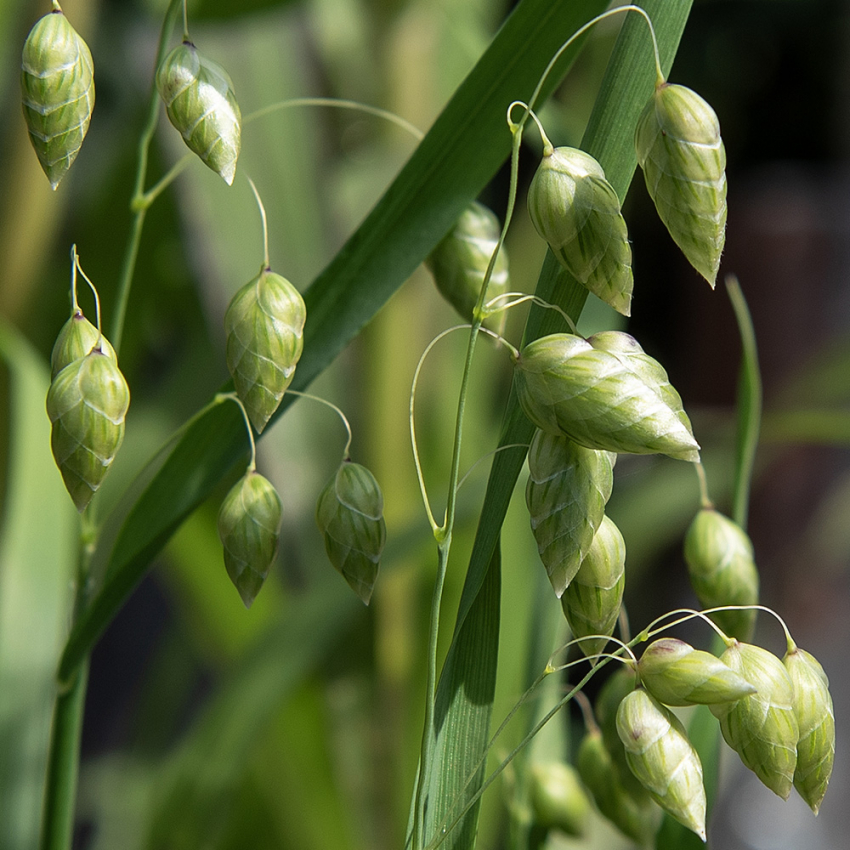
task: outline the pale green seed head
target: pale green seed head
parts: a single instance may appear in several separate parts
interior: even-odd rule
[[[716,114],[707,102],[689,88],[665,83],[658,86],[638,121],[634,138],[638,161],[643,170],[648,190],[660,217],[676,243],[696,270],[714,287],[724,243],[727,212],[726,197],[727,186],[725,173],[726,157]]]
[[[680,721],[667,709],[640,687],[625,697],[619,707],[617,717],[617,731],[626,751],[626,758],[633,773],[660,806],[705,841],[706,800],[701,762]]]
[[[676,458],[691,461],[699,460],[699,448],[678,394],[668,381],[666,372],[633,341],[633,351],[630,355],[606,349],[612,342],[609,334],[587,340],[573,334],[561,333],[540,338],[527,345],[516,360],[516,384],[519,401],[526,415],[542,430],[570,438],[579,445],[605,451],[644,454],[661,453]]]
[[[181,134],[188,147],[210,168],[221,176],[228,185],[232,184],[241,147],[241,114],[229,75],[219,64],[201,54],[192,43],[185,41],[167,55],[157,70],[156,79],[157,88],[165,104],[168,117],[172,124]]]
[[[221,506],[217,523],[219,537],[223,547],[225,567],[246,608],[250,607],[265,581],[277,553],[282,516],[282,505],[278,494],[271,482],[253,470],[241,478],[228,493]]]
[[[425,262],[441,294],[456,310],[465,321],[471,321],[489,263],[498,241],[501,229],[497,218],[493,212],[475,200],[462,214],[454,226],[434,249]],[[502,246],[490,278],[484,303],[509,290],[509,266],[506,250]],[[484,322],[490,328],[499,328],[503,314],[498,314]]]
[[[590,812],[590,802],[581,784],[574,768],[563,762],[541,762],[532,764],[530,771],[530,795],[535,823],[543,828],[559,830],[567,835],[579,837],[585,833]]]
[[[600,165],[592,156],[578,149],[559,147],[544,157],[529,187],[528,198],[529,214],[536,229],[565,268],[590,291],[624,315],[629,316],[633,285],[631,254],[626,223],[621,213],[619,198],[607,180]]]
[[[92,58],[88,47],[59,10],[55,10],[40,18],[30,32],[23,48],[21,82],[23,111],[32,145],[54,191],[77,156],[89,126],[95,99]]]
[[[794,690],[792,682],[782,662],[771,653],[759,647],[737,641],[720,656],[728,666],[754,685],[756,692],[735,702],[711,705],[710,710],[719,719],[724,739],[739,755],[745,766],[752,770],[765,785],[785,800],[790,794],[796,767],[799,727],[794,708]]]
[[[533,531],[540,555],[556,595],[560,597],[577,572],[590,547],[604,515],[604,509],[613,488],[613,454],[582,447],[568,439],[537,430],[531,444],[528,457],[529,475],[526,491],[526,499]]]
[[[640,785],[642,794],[636,798],[621,781],[617,768],[599,732],[591,731],[586,734],[580,743],[576,756],[576,765],[580,778],[592,796],[601,814],[626,836],[642,847],[654,846],[654,840],[659,824],[661,811],[657,805],[646,793]],[[625,750],[617,737],[616,743],[623,756],[625,766]],[[630,777],[636,782],[631,771],[626,768]]]
[[[671,706],[732,702],[755,692],[755,687],[713,655],[694,648],[683,641],[672,638],[661,638],[649,645],[640,658],[637,669],[641,684],[661,703]]]
[[[750,539],[738,525],[712,508],[704,508],[698,513],[685,536],[684,553],[692,585],[702,606],[708,608],[726,605],[755,605],[759,599],[759,579]],[[750,639],[754,631],[757,611],[752,610],[714,612],[711,617],[726,634],[744,641]]]
[[[379,485],[370,471],[361,465],[346,460],[340,467],[328,483],[319,497],[316,510],[316,522],[323,536],[327,554],[332,564],[343,576],[360,599],[368,605],[373,591],[386,538],[386,528],[383,516],[383,498]]]
[[[129,388],[114,359],[95,348],[91,353],[70,363],[55,376],[48,391],[46,405],[51,424],[51,449],[66,486],[78,510],[84,510],[104,479],[123,440],[125,418],[130,399]]]
[[[574,578],[561,597],[562,609],[575,637],[613,634],[619,615],[624,590],[626,549],[622,535],[611,519],[604,515],[588,552]],[[602,651],[607,643],[605,638],[582,640],[579,645],[586,656],[594,655]]]
[[[58,373],[69,364],[89,354],[99,342],[101,351],[117,363],[117,358],[112,346],[85,317],[81,310],[77,309],[61,329],[53,347],[51,357],[51,378],[55,378]]]
[[[233,298],[225,316],[226,360],[237,392],[256,430],[261,433],[279,405],[294,376],[295,369],[303,349],[303,332],[306,316],[304,301],[295,287],[284,278],[264,269],[260,274],[240,289]]]
[[[799,729],[799,737],[797,745],[797,761],[793,779],[795,788],[816,815],[826,793],[833,768],[835,753],[835,727],[834,708],[827,677],[820,664],[810,653],[797,648],[784,657],[783,662],[792,682],[794,691],[794,711]]]

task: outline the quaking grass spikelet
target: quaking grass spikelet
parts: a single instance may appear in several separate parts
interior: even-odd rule
[[[265,581],[277,553],[282,516],[282,508],[279,496],[272,483],[252,469],[244,475],[227,494],[220,508],[217,524],[219,537],[223,547],[226,570],[246,607],[250,607]]]
[[[643,170],[648,190],[660,217],[676,243],[696,270],[714,287],[724,245],[727,213],[726,155],[716,114],[705,100],[687,87],[664,82],[658,86],[637,122],[635,144],[638,162]]]
[[[95,100],[92,56],[87,45],[67,20],[57,3],[52,11],[38,20],[30,32],[23,47],[21,82],[23,111],[32,145],[51,186],[55,190],[77,156],[89,127]]]
[[[346,460],[326,485],[317,502],[316,521],[323,536],[327,554],[332,564],[342,575],[360,599],[367,605],[370,601],[386,539],[386,528],[383,516],[383,498],[379,485],[370,471],[362,465]]]
[[[587,553],[604,515],[604,510],[613,488],[613,465],[616,455],[582,447],[567,438],[547,433],[538,429],[532,441],[528,456],[529,476],[526,491],[526,500],[532,527],[540,555],[555,593],[560,597],[574,577]]]
[[[585,833],[590,812],[590,802],[573,767],[563,762],[546,761],[532,763],[530,770],[530,795],[535,824],[546,829],[556,829],[570,836],[579,837]]]
[[[48,392],[46,404],[51,424],[51,448],[67,489],[79,511],[84,510],[104,479],[123,440],[126,415],[130,399],[129,388],[113,357],[107,355],[99,348],[94,348],[90,353],[66,366],[54,377]]]
[[[306,315],[304,302],[299,292],[289,281],[266,268],[260,274],[242,287],[233,298],[225,315],[226,359],[237,392],[257,432],[261,433],[278,406],[294,375],[295,369],[303,349],[303,331]]]
[[[481,203],[474,201],[462,214],[451,230],[438,244],[425,261],[439,291],[465,321],[471,321],[489,263],[499,239],[501,229],[496,215]],[[490,278],[484,303],[509,290],[509,266],[506,250],[501,247]],[[501,324],[493,317],[485,321],[485,325],[492,328]]]
[[[173,126],[180,132],[186,144],[210,168],[221,176],[228,185],[232,184],[241,147],[241,114],[229,75],[220,65],[202,54],[191,41],[185,40],[166,56],[157,70],[156,86],[165,104],[168,117]]]
[[[66,366],[90,353],[100,341],[100,349],[102,353],[109,357],[117,363],[117,359],[113,347],[106,338],[102,336],[95,326],[90,323],[81,310],[77,308],[59,332],[51,354],[51,379],[55,378],[58,373]]]
[[[528,210],[535,228],[564,267],[591,292],[625,316],[629,316],[633,285],[631,254],[626,224],[621,212],[619,198],[605,176],[602,167],[592,156],[576,148],[561,147],[544,149],[543,159],[528,190]]]

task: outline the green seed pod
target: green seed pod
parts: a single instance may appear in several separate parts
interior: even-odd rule
[[[660,808],[644,793],[640,798],[633,796],[620,780],[616,766],[599,732],[594,730],[587,733],[582,740],[576,755],[576,765],[580,778],[592,796],[600,813],[625,835],[642,847],[652,847],[659,823]],[[625,750],[617,737],[617,745],[625,758]]]
[[[52,424],[51,439],[52,452],[67,489],[79,511],[83,511],[101,484],[123,440],[125,418],[130,399],[129,388],[114,359],[95,347],[89,354],[72,362],[57,374],[50,385],[46,402],[48,415]]]
[[[579,837],[585,833],[590,812],[590,802],[580,782],[576,771],[569,765],[563,762],[544,762],[532,764],[530,771],[530,798],[536,824],[546,829],[557,829],[568,835]]]
[[[219,64],[203,56],[191,42],[184,41],[166,56],[157,70],[156,86],[164,102],[170,122],[181,134],[188,147],[210,168],[221,176],[228,185],[232,185],[241,146],[241,114],[229,75]]]
[[[497,218],[493,212],[475,200],[462,214],[454,226],[434,249],[425,261],[439,291],[465,321],[471,321],[488,265],[499,239],[501,229]],[[509,270],[506,250],[501,247],[488,284],[485,303],[509,290]],[[484,323],[488,326],[500,324],[491,320]]]
[[[797,761],[793,779],[797,791],[816,815],[825,795],[834,764],[835,746],[835,729],[834,710],[827,677],[818,661],[806,651],[797,648],[785,655],[783,662],[790,676],[794,690],[794,712],[799,726],[799,739],[797,745]]]
[[[721,655],[721,660],[755,686],[758,691],[735,702],[708,706],[720,721],[721,731],[725,740],[739,755],[744,765],[753,771],[764,784],[782,798],[787,799],[790,794],[796,766],[799,728],[794,706],[794,691],[792,682],[782,662],[771,653],[759,647],[737,641]]]
[[[753,605],[759,602],[759,576],[754,560],[752,543],[745,532],[733,521],[711,508],[703,508],[696,516],[686,534],[684,545],[684,554],[692,585],[702,606],[708,608],[726,605]],[[711,617],[726,634],[744,641],[750,639],[754,631],[757,612],[753,610],[734,610],[711,613]]]
[[[618,618],[624,589],[625,575],[625,543],[619,529],[608,517],[604,516],[587,554],[573,580],[566,589],[561,599],[562,608],[575,637],[613,634]],[[580,641],[579,647],[589,657],[603,651],[608,640],[601,638]]]
[[[223,547],[225,565],[228,575],[238,591],[246,608],[250,608],[265,580],[277,553],[282,519],[282,506],[278,493],[270,481],[254,471],[250,471],[238,481],[228,493],[220,508],[217,524],[219,537]]]
[[[577,149],[560,146],[544,156],[528,190],[528,209],[534,226],[564,267],[591,292],[623,315],[629,316],[633,285],[631,254],[626,223],[622,215],[618,196],[606,179],[602,167],[591,155]]]
[[[614,346],[610,334],[600,335],[601,340],[588,339],[565,332],[540,338],[527,345],[516,360],[516,384],[519,401],[526,415],[542,430],[568,437],[580,445],[606,451],[642,454],[660,453],[688,461],[699,461],[699,448],[678,394],[670,384],[662,367],[643,353],[636,341],[629,344],[635,352],[628,356],[607,349]]]
[[[698,704],[711,704],[734,701],[755,692],[755,687],[731,669],[722,661],[710,653],[695,649],[683,641],[672,638],[661,638],[649,645],[640,658],[637,669],[641,683],[653,697],[667,706],[684,706]]]
[[[725,166],[726,156],[717,116],[708,103],[689,88],[664,82],[657,89],[638,120],[635,136],[637,159],[644,172],[647,187],[660,217],[676,243],[696,270],[714,287],[725,240],[725,228],[727,215]]]
[[[87,355],[93,350],[100,340],[100,351],[117,363],[117,359],[113,347],[106,338],[102,336],[95,326],[88,321],[78,307],[59,332],[51,354],[51,379],[55,378],[58,373],[69,364]]]
[[[617,725],[619,736],[626,750],[626,757],[631,770],[659,805],[673,817],[706,841],[705,823],[706,803],[702,766],[697,752],[688,739],[683,726],[671,711],[663,706],[643,689],[639,688],[625,697],[618,708]]]
[[[614,455],[582,447],[568,439],[537,430],[531,444],[528,457],[529,475],[526,491],[526,500],[539,553],[556,594],[559,598],[574,577],[587,553],[604,515],[604,508],[612,492]]]
[[[31,142],[41,165],[54,191],[77,156],[89,126],[95,99],[92,56],[87,45],[70,24],[58,6],[38,20],[30,32],[23,47],[21,83],[23,111]]]
[[[360,599],[368,605],[373,591],[386,538],[386,528],[383,516],[383,498],[379,485],[370,471],[361,465],[346,460],[339,468],[319,496],[316,511],[316,520],[324,539],[327,554],[332,564],[343,576]]]
[[[265,269],[235,294],[225,315],[226,361],[237,391],[257,432],[261,433],[278,406],[294,375],[295,368],[303,350],[303,331],[306,315],[304,301],[295,287],[283,277]]]

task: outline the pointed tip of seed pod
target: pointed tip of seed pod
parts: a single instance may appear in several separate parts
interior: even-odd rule
[[[236,164],[234,160],[233,164],[229,164],[223,168],[219,173],[228,186],[232,186],[235,176]]]

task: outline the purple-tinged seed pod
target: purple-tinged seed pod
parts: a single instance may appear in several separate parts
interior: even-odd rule
[[[279,405],[294,376],[295,369],[303,350],[303,332],[306,316],[304,301],[297,289],[288,280],[264,268],[260,274],[242,287],[234,296],[225,315],[226,359],[237,392],[257,432],[261,433]]]
[[[246,608],[250,608],[265,581],[278,550],[280,528],[282,521],[282,506],[278,493],[270,481],[254,471],[250,471],[233,486],[226,496],[219,511],[217,525],[219,537],[223,547],[225,567]]]
[[[833,769],[835,752],[835,723],[833,702],[829,690],[828,678],[819,662],[809,653],[796,647],[785,655],[783,662],[792,682],[794,690],[794,712],[799,726],[799,737],[797,745],[797,760],[793,779],[795,788],[816,815],[824,798]]]
[[[87,45],[74,29],[56,3],[53,11],[40,18],[30,31],[23,48],[21,82],[23,111],[32,145],[51,186],[55,190],[77,156],[89,127],[95,99],[92,55]]]
[[[650,644],[644,651],[638,663],[637,670],[641,683],[652,696],[667,706],[682,706],[731,702],[755,692],[755,687],[711,653],[695,649],[685,642],[674,638],[661,638]]]
[[[743,763],[769,788],[785,800],[790,794],[796,767],[799,727],[794,708],[794,687],[786,668],[776,656],[760,647],[736,641],[721,655],[721,660],[755,686],[756,692],[733,702],[708,706],[720,722],[722,735],[726,741],[739,755]]]
[[[657,803],[673,817],[705,841],[706,799],[701,762],[681,723],[671,711],[663,706],[642,688],[638,688],[623,699],[617,713],[617,731],[626,751],[626,757],[631,770]]]
[[[604,510],[613,488],[613,466],[616,455],[582,447],[566,438],[550,434],[538,429],[532,441],[528,455],[529,477],[526,490],[526,501],[538,550],[556,595],[560,597],[575,575],[588,552],[604,515]]]
[[[623,315],[630,315],[633,281],[631,254],[626,223],[622,215],[618,196],[606,178],[600,164],[586,152],[574,148],[558,147],[545,154],[528,190],[528,210],[535,228],[564,267],[591,292]]]
[[[642,454],[660,453],[687,461],[699,461],[699,448],[678,394],[670,384],[662,367],[642,352],[638,344],[628,334],[630,354],[609,350],[616,347],[610,333],[587,340],[574,334],[559,333],[540,338],[528,344],[516,359],[516,384],[519,401],[526,415],[542,430],[568,437],[582,446],[606,451]]]

